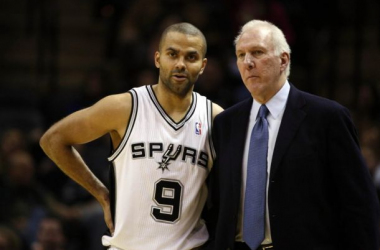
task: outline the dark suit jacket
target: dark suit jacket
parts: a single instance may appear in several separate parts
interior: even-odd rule
[[[374,187],[368,170],[361,154],[355,129],[348,110],[335,102],[299,91],[292,84],[276,142],[270,171],[268,201],[272,240],[276,250],[317,250],[348,249],[379,250],[379,206]],[[217,158],[210,176],[210,207],[208,225],[210,233],[210,249],[220,250],[233,248],[236,229],[241,187],[242,161],[251,106],[254,99],[250,98],[226,110],[215,118],[213,135]]]

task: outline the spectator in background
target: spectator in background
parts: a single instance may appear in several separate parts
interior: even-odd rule
[[[53,214],[61,218],[74,228],[69,233],[70,241],[76,241],[75,245],[79,248],[87,247],[93,250],[101,249],[100,246],[99,238],[106,229],[103,219],[101,207],[93,199],[81,200],[77,198],[72,202],[64,203],[60,201],[35,178],[36,166],[31,154],[24,150],[19,149],[10,154],[6,159],[5,172],[1,177],[0,188],[2,198],[0,202],[1,211],[0,216],[0,224],[5,224],[15,229],[20,235],[27,246],[31,245],[36,239],[36,233],[41,220],[48,214]]]
[[[5,166],[7,157],[16,151],[26,149],[26,143],[25,138],[21,130],[16,128],[13,128],[6,130],[2,133],[0,143],[0,177],[5,170]]]
[[[64,230],[63,224],[59,218],[52,216],[46,216],[40,220],[38,227],[36,239],[32,246],[31,250],[65,250],[69,249],[67,245],[67,241]]]
[[[244,24],[250,20],[255,19],[267,20],[273,23],[278,23],[280,28],[283,32],[290,46],[295,43],[296,37],[295,32],[291,23],[289,15],[284,5],[281,1],[271,0],[268,1],[264,0],[227,0],[227,10],[229,10],[230,15],[233,25],[234,32],[236,31]]]
[[[362,147],[362,152],[367,164],[375,185],[379,199],[380,201],[380,149],[380,129],[376,122],[373,119],[368,125],[368,119],[365,126],[359,130],[360,140]]]
[[[360,124],[365,123],[371,123],[375,122],[380,123],[380,97],[379,92],[375,84],[365,84],[359,86],[359,88],[356,99],[357,101],[356,105],[353,107],[358,116],[360,116]]]
[[[202,93],[212,100],[213,100],[222,106],[226,107],[230,105],[232,101],[230,90],[228,87],[223,84],[224,79],[225,75],[224,74],[225,70],[221,64],[221,62],[215,57],[208,57],[208,63],[207,70],[201,79],[199,79],[200,84],[195,87],[196,91]]]
[[[1,204],[2,209],[2,213],[0,214],[2,223],[8,224],[23,236],[28,245],[34,241],[38,222],[45,214],[49,210],[59,213],[67,213],[66,208],[59,203],[40,185],[35,181],[35,167],[33,157],[26,151],[22,150],[18,150],[9,155],[6,161],[6,170],[3,176],[3,184]]]
[[[22,243],[20,237],[11,229],[7,227],[0,224],[0,250],[22,250]]]

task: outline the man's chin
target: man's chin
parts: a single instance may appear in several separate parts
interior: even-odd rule
[[[172,92],[180,96],[184,96],[189,93],[188,92],[192,90],[192,85],[187,81],[185,82],[172,82],[171,88],[170,88]]]

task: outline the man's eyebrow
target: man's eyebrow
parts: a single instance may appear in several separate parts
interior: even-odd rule
[[[169,47],[165,50],[168,51],[172,51],[178,53],[178,50],[172,47]]]
[[[189,50],[191,51],[187,51],[186,54],[189,55],[200,55],[200,52],[197,50]],[[179,50],[172,47],[169,47],[165,50],[171,52],[179,53]]]
[[[195,54],[199,54],[200,53],[196,50],[192,51],[194,50],[190,51],[188,51],[187,54],[191,54],[191,55]]]

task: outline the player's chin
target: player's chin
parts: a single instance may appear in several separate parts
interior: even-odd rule
[[[193,84],[189,82],[187,82],[185,83],[177,84],[175,88],[175,92],[180,95],[184,96],[185,95],[189,93],[192,89]]]

